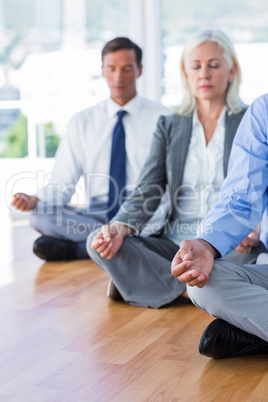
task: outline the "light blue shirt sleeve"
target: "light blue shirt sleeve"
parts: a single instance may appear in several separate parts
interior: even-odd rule
[[[205,240],[214,246],[223,256],[239,245],[244,238],[254,229],[262,218],[264,210],[265,212],[262,228],[262,238],[268,247],[268,217],[267,211],[268,187],[268,93],[254,101],[242,120],[236,134],[234,141],[230,158],[228,173],[221,190],[218,203],[208,214],[205,218],[201,226],[201,230],[197,237]]]

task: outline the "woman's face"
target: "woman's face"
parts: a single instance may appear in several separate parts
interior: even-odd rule
[[[225,59],[223,51],[215,42],[204,42],[190,52],[186,66],[186,78],[197,101],[199,100],[220,101],[225,103],[228,81],[231,81],[234,77],[236,71],[236,67],[235,63],[230,70]]]

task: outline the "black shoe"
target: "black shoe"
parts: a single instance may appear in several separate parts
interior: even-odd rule
[[[202,335],[199,345],[199,351],[202,355],[213,358],[225,358],[253,354],[268,354],[268,342],[267,342],[256,336],[248,333],[220,319],[217,319],[210,323]]]
[[[34,242],[33,251],[38,257],[47,261],[67,261],[76,259],[76,255],[77,247],[76,243],[71,241],[47,236],[42,236]]]
[[[107,297],[114,301],[123,301],[123,298],[116,287],[111,279],[110,279],[107,290]]]

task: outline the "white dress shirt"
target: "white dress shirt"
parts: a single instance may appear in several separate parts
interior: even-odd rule
[[[130,189],[135,186],[138,176],[148,154],[153,136],[159,116],[169,114],[170,110],[158,103],[136,96],[122,108],[111,99],[103,101],[94,106],[75,114],[68,124],[67,131],[58,148],[55,159],[55,165],[51,179],[46,186],[38,190],[37,197],[43,201],[56,205],[67,205],[75,191],[76,184],[82,175],[85,179],[85,198],[88,205],[93,200],[107,202],[108,197],[109,181],[110,155],[113,129],[117,120],[116,113],[120,110],[126,110],[127,114],[123,117],[123,123],[126,135],[126,146],[127,160],[126,164],[127,182]]]
[[[225,107],[219,118],[212,138],[206,146],[205,137],[203,127],[198,118],[196,111],[193,116],[192,134],[185,165],[184,173],[181,187],[178,199],[178,219],[170,229],[166,236],[178,245],[186,238],[194,238],[197,232],[198,226],[209,210],[217,203],[220,189],[224,180],[223,160],[224,148],[225,126]]]

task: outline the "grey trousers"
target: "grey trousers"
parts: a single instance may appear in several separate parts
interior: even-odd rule
[[[91,245],[93,238],[97,232],[93,232],[89,237],[87,241],[87,250],[90,256],[99,267],[107,272],[126,302],[145,307],[159,308],[170,303],[179,297],[186,289],[186,285],[179,282],[171,273],[171,262],[179,247],[174,243],[166,238],[134,236],[125,238],[120,249],[113,259],[109,260],[102,258],[96,251],[91,249]],[[240,259],[249,263],[255,262],[258,255],[264,247],[262,244],[258,250],[248,254],[241,254],[236,251],[232,251],[232,257],[226,257],[238,261]]]
[[[32,227],[43,235],[72,241],[77,243],[77,259],[88,258],[88,254],[86,248],[86,242],[87,238],[92,231],[100,229],[103,224],[107,221],[105,209],[105,205],[101,204],[91,206],[90,210],[86,208],[67,206],[53,206],[39,202],[37,208],[29,217]]]
[[[89,208],[91,209],[71,206],[52,206],[39,202],[38,207],[29,217],[30,222],[34,229],[44,235],[71,240],[75,242],[79,242],[83,241],[85,242],[89,234],[93,231],[100,228],[105,223],[106,215],[101,207]]]
[[[268,341],[268,264],[259,265],[243,265],[220,259],[216,260],[208,282],[204,287],[200,289],[196,287],[187,287],[188,293],[194,304],[214,317],[220,318],[249,333],[256,335],[264,340]]]
[[[96,232],[90,235],[87,241],[87,250],[90,256],[99,267],[107,272],[110,276],[115,285],[126,302],[138,306],[158,308],[167,304],[175,300],[184,292],[186,288],[185,284],[180,283],[171,273],[171,262],[179,247],[168,239],[163,239],[156,237],[144,237],[140,236],[126,237],[120,249],[113,259],[109,260],[102,258],[96,251],[91,249],[91,243]]]
[[[107,212],[107,204],[103,202],[94,200],[91,203],[89,208],[84,208],[77,206],[72,206],[68,205],[64,206],[57,206],[48,204],[44,202],[38,202],[36,208],[29,217],[32,227],[43,235],[72,241],[78,244],[78,258],[88,258],[88,254],[86,250],[86,241],[91,232],[100,229],[103,224],[108,223]],[[158,229],[163,225],[166,208],[166,204],[161,204],[157,211],[148,223],[148,226],[144,228],[142,234],[147,237],[151,234],[154,227]]]

